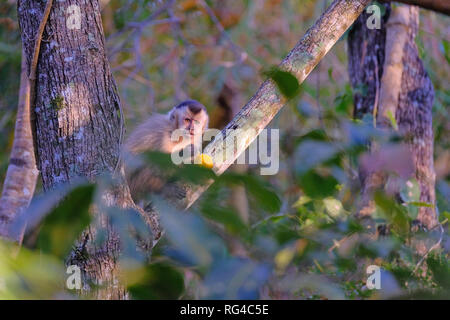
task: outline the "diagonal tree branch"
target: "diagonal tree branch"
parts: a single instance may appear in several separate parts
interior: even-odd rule
[[[395,2],[399,2],[405,4],[418,6],[422,8],[432,10],[446,15],[450,15],[450,1],[448,0],[395,0]],[[390,0],[382,0],[382,2],[393,2]]]
[[[279,93],[275,83],[271,80],[267,80],[261,86],[256,93],[244,107],[222,131],[222,139],[215,139],[205,147],[204,153],[210,156],[213,163],[213,171],[218,175],[222,174],[246,149],[257,137],[260,133],[270,122],[287,101],[285,97]],[[286,57],[279,66],[281,69],[291,72],[301,84],[313,69],[341,37],[344,33],[353,23],[371,0],[335,0]],[[210,181],[204,185],[189,186],[185,197],[179,203],[180,207],[189,208],[204,191],[214,182]],[[234,146],[233,150],[227,149],[227,146]],[[234,133],[230,133],[231,128]]]

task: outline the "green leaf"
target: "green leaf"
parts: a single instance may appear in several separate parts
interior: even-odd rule
[[[169,299],[178,299],[184,291],[184,278],[180,271],[166,263],[153,263],[146,267],[145,270],[139,270],[135,272],[138,273],[138,281],[128,286],[128,289],[134,299],[150,299],[154,300]]]
[[[234,173],[232,172],[228,172],[219,177],[218,182],[230,184],[243,184],[246,188],[250,196],[254,198],[256,203],[263,209],[269,212],[274,213],[279,211],[281,207],[281,201],[278,196],[266,183],[259,179],[253,176]]]
[[[255,262],[251,260],[243,259],[227,259],[216,264],[212,270],[205,278],[202,287],[203,298],[210,299],[237,299],[241,300],[258,299],[260,290],[271,274],[269,266],[265,264]]]
[[[276,215],[267,218],[261,221],[257,224],[253,225],[253,229],[257,234],[261,235],[265,235],[270,238],[275,240],[279,245],[283,245],[290,242],[298,239],[299,235],[297,231],[293,226],[298,226],[298,221],[292,218],[287,215]]]
[[[402,200],[406,203],[410,217],[413,219],[417,218],[418,213],[418,209],[420,201],[420,187],[416,179],[409,179],[400,191],[400,196]]]
[[[335,83],[335,80],[333,78],[333,69],[331,66],[328,70],[328,77],[331,82]]]
[[[445,58],[450,65],[450,42],[446,40],[443,39],[442,42],[442,47],[441,47],[444,54]]]
[[[341,114],[348,115],[350,114],[353,107],[353,95],[351,87],[347,84],[344,89],[345,91],[336,97],[334,102],[335,106],[337,112]],[[363,96],[365,96],[367,90],[365,86],[356,86],[354,94],[358,93],[362,95]]]
[[[305,174],[298,177],[298,182],[305,194],[312,198],[318,199],[333,195],[335,193],[338,182],[333,176],[320,174],[313,170],[310,170]]]
[[[207,227],[203,219],[199,216],[192,214],[187,215],[185,212],[182,212],[160,199],[156,198],[154,202],[154,206],[160,214],[161,223],[172,246],[170,253],[174,256],[181,262],[190,265],[202,267],[209,267],[213,262],[215,258],[223,256],[227,251],[221,239],[211,232]]]
[[[300,142],[306,140],[325,141],[329,140],[328,139],[327,134],[323,129],[315,129],[310,131],[296,140],[298,142]]]
[[[444,256],[440,256],[432,254],[427,258],[427,265],[430,269],[432,273],[433,278],[438,285],[447,290],[450,290],[450,264],[448,258]]]
[[[67,194],[63,199],[44,219],[39,234],[37,243],[39,248],[45,253],[53,254],[62,259],[66,258],[70,251],[75,241],[81,233],[89,224],[91,220],[89,209],[92,202],[95,189],[94,185],[89,184],[76,187]]]
[[[239,233],[245,230],[246,226],[241,219],[234,209],[217,206],[212,207],[210,206],[202,206],[202,214],[207,218],[215,221],[224,225],[226,229],[233,233]]]
[[[3,300],[52,299],[60,295],[67,276],[64,265],[64,260],[45,254],[38,250],[33,251],[27,248],[18,246],[17,244],[0,240],[0,299]],[[69,298],[69,294],[66,290],[64,298]]]
[[[433,208],[434,206],[434,205],[429,203],[423,202],[419,202],[411,201],[413,202],[408,202],[408,204],[413,206],[420,207],[424,207]]]
[[[392,114],[391,110],[388,110],[386,114],[386,115],[390,121],[392,128],[396,131],[398,131],[398,125],[394,115]]]
[[[281,93],[288,99],[295,97],[300,91],[300,85],[297,79],[294,75],[289,72],[280,69],[276,67],[272,67],[271,69],[263,73],[266,77],[267,76],[272,79],[276,84]]]
[[[393,229],[399,236],[405,237],[409,234],[410,228],[410,219],[407,212],[406,208],[398,203],[394,198],[391,198],[378,191],[374,196],[374,200],[378,208],[380,208],[382,214],[388,222],[392,224]]]

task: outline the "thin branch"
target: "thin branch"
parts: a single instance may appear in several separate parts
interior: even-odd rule
[[[134,33],[138,33],[139,37],[145,27],[162,23],[174,23],[177,21],[167,20],[161,20],[164,22],[160,22],[160,20],[155,20],[157,17],[173,6],[175,0],[167,0],[164,5],[157,9],[146,19],[142,21],[134,22],[130,22],[121,30],[113,34],[108,37],[107,42],[109,42],[114,39],[124,34],[129,31],[131,31],[131,34],[125,38],[123,42],[118,45],[114,48],[110,49],[108,55],[109,61],[113,57],[119,52],[123,51],[124,46],[128,43],[128,40],[132,37]]]
[[[194,47],[186,38],[183,34],[181,29],[180,20],[171,26],[175,34],[178,39],[183,45],[185,49],[185,53],[183,57],[178,58],[177,65],[177,71],[178,75],[175,79],[175,97],[177,101],[181,101],[189,97],[183,89],[183,85],[184,85],[190,57],[192,54]],[[170,18],[177,19],[171,7],[167,11]],[[176,43],[174,47],[180,46]]]
[[[33,54],[30,66],[29,78],[34,81],[36,78],[36,72],[39,55],[41,40],[42,42],[42,36],[49,16],[51,9],[53,0],[47,0],[46,6],[37,32],[34,45]]]
[[[399,2],[405,4],[418,6],[422,8],[432,10],[446,15],[450,15],[450,1],[448,0],[395,0],[395,2]],[[390,0],[380,0],[383,2],[393,2]]]
[[[439,239],[425,254],[419,261],[415,267],[413,271],[413,274],[416,274],[417,271],[422,264],[427,258],[432,251],[437,249],[441,247],[440,246],[442,242],[444,233],[444,229],[441,222],[437,225],[440,227],[440,235]]]
[[[43,35],[44,30],[52,7],[53,0],[47,0],[46,6],[43,13],[39,27],[36,34],[35,39],[31,62],[29,68],[29,88],[30,92],[29,99],[29,110],[30,114],[31,130],[33,137],[33,150],[36,156],[35,134],[34,121],[35,121],[34,116],[35,87],[36,73],[39,55],[40,47]]]
[[[203,0],[199,0],[200,5],[204,8],[209,17],[219,31],[222,37],[226,39],[230,46],[233,53],[235,57],[236,61],[232,62],[222,62],[222,65],[227,68],[234,67],[232,66],[238,65],[247,60],[252,63],[255,67],[259,68],[260,64],[255,60],[251,58],[249,54],[234,42],[221,23],[209,5]]]

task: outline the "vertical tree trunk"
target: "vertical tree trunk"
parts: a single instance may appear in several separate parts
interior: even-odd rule
[[[409,19],[408,38],[404,46],[402,78],[397,110],[395,115],[398,122],[399,129],[402,134],[407,140],[411,150],[415,167],[415,177],[419,183],[421,190],[420,201],[436,205],[435,188],[434,151],[434,137],[432,123],[432,110],[434,98],[434,90],[433,85],[427,73],[419,56],[418,49],[415,42],[419,26],[419,7],[407,6],[405,9],[409,10]],[[431,229],[438,223],[438,217],[435,207],[420,207],[419,212],[418,219],[426,228]]]
[[[348,64],[350,79],[354,92],[354,117],[359,119],[368,113],[372,114],[378,88],[382,77],[385,58],[386,24],[390,15],[391,9],[389,4],[384,4],[385,13],[382,17],[380,29],[370,29],[365,25],[371,15],[364,11],[355,22],[350,30],[348,38],[348,49],[349,53]]]
[[[415,176],[421,188],[421,201],[435,205],[433,153],[432,108],[434,95],[433,86],[418,55],[418,50],[415,44],[419,20],[418,7],[401,6],[391,11],[389,3],[384,5],[386,12],[382,19],[381,29],[369,30],[365,24],[370,14],[364,13],[360,16],[350,32],[348,40],[349,54],[349,70],[351,82],[354,92],[354,99],[355,105],[354,114],[357,119],[368,113],[374,114],[376,121],[380,124],[386,125],[386,114],[388,110],[393,111],[400,132],[408,144],[410,149],[415,167]],[[362,187],[362,205],[358,215],[363,216],[372,213],[371,194],[374,189],[381,186],[385,182],[382,172],[360,172]],[[418,219],[427,229],[435,226],[437,222],[437,216],[434,208],[420,207]],[[394,78],[399,78],[399,85],[393,85],[389,82]],[[392,62],[399,58],[401,63]],[[399,45],[398,41],[402,41],[398,49],[395,45]],[[395,28],[399,28],[399,32],[395,32]]]
[[[43,187],[46,191],[57,187],[62,183],[70,182],[77,177],[84,177],[93,182],[100,173],[114,172],[118,161],[122,132],[120,103],[116,87],[105,53],[105,43],[98,0],[72,0],[70,1],[54,1],[43,35],[37,68],[35,87],[35,103],[31,106],[34,117],[35,136],[37,151],[37,164],[42,174]],[[87,278],[83,280],[105,285],[104,289],[95,290],[94,297],[101,299],[117,299],[126,298],[126,292],[117,280],[117,259],[120,248],[120,243],[116,233],[111,229],[106,244],[99,246],[93,243],[94,230],[90,228],[83,236],[78,247],[88,253],[87,257],[72,254],[68,263],[79,265]],[[18,0],[18,15],[25,54],[29,65],[38,28],[46,2],[34,0]],[[106,205],[135,208],[127,186],[120,182],[103,196]]]
[[[53,188],[60,183],[69,181],[75,177],[82,176],[92,178],[104,171],[113,171],[118,160],[121,123],[119,112],[119,98],[105,54],[103,32],[98,1],[77,0],[68,2],[55,1],[45,29],[38,62],[34,111],[36,128],[37,162],[42,174],[43,185],[46,190]],[[33,48],[33,42],[45,4],[41,1],[19,1],[18,14],[26,56],[30,59]],[[69,5],[78,5],[81,25],[79,30],[75,22],[69,30],[71,14],[76,14],[77,10],[72,11],[68,10]]]
[[[385,12],[382,18],[380,29],[369,29],[366,24],[371,14],[364,11],[356,21],[350,30],[348,40],[348,64],[350,79],[354,94],[354,108],[353,113],[355,118],[360,119],[366,114],[372,114],[376,119],[375,108],[379,104],[381,80],[383,72],[385,57],[386,29],[386,25],[392,9],[388,3],[383,5]],[[361,200],[356,215],[361,218],[362,217],[370,216],[374,209],[374,204],[372,199],[373,191],[382,186],[384,179],[383,172],[369,171],[359,168],[359,175],[361,186]]]

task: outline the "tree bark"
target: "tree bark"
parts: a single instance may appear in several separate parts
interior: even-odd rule
[[[98,1],[79,0],[67,1],[54,1],[45,28],[38,61],[35,85],[35,102],[31,107],[34,115],[35,139],[38,167],[41,171],[44,190],[48,191],[82,176],[93,182],[101,173],[114,173],[118,163],[123,126],[121,116],[120,101],[105,53],[105,43]],[[88,292],[95,297],[101,299],[119,299],[127,297],[125,289],[117,281],[118,266],[117,261],[120,250],[120,242],[115,230],[109,229],[108,240],[101,247],[93,243],[95,230],[90,227],[83,235],[67,264],[78,264],[84,272],[86,285],[90,280],[105,287]],[[37,31],[46,3],[42,1],[19,0],[18,5],[18,15],[25,55],[30,66]],[[123,170],[119,170],[116,184],[102,196],[106,205],[124,208],[133,208],[144,214],[132,201],[128,187],[123,181]],[[155,235],[159,236],[157,221],[151,213],[143,217],[152,226]],[[89,254],[81,256],[75,253],[82,251]],[[81,25],[77,26],[78,17]]]
[[[355,107],[354,114],[356,118],[360,118],[367,113],[373,113],[378,124],[385,127],[390,125],[389,112],[395,117],[399,131],[408,144],[414,164],[415,172],[414,176],[417,180],[421,188],[420,201],[435,205],[435,193],[434,189],[435,177],[433,163],[433,146],[432,109],[434,93],[432,84],[418,55],[418,50],[415,44],[415,38],[417,34],[419,16],[417,7],[400,6],[391,12],[390,5],[385,3],[386,14],[383,18],[381,30],[369,30],[366,25],[368,14],[362,14],[353,27],[348,37],[349,57],[349,72],[354,94]],[[370,215],[373,210],[373,204],[371,198],[373,190],[383,186],[385,182],[383,172],[366,172],[360,171],[360,175],[362,187],[362,205],[357,215],[362,216]],[[436,209],[427,207],[420,207],[418,219],[427,228],[433,228],[437,222]],[[359,88],[365,87],[364,94]]]
[[[450,1],[446,0],[395,0],[393,1],[398,2],[410,5],[419,6],[419,7],[431,10],[442,13],[448,15],[450,15]],[[390,0],[382,0],[382,2],[393,2]]]
[[[438,222],[438,218],[436,210],[434,157],[434,137],[432,123],[432,110],[434,98],[434,90],[433,85],[427,73],[419,56],[418,49],[415,42],[419,26],[419,11],[417,7],[410,6],[405,9],[409,11],[409,18],[408,39],[405,44],[403,58],[403,69],[401,87],[396,115],[400,132],[406,138],[410,148],[415,167],[415,177],[419,183],[421,190],[420,201],[433,205],[433,207],[420,207],[419,212],[418,219],[427,229],[431,229],[436,226]]]
[[[350,79],[354,95],[354,107],[353,114],[355,118],[360,119],[366,114],[372,114],[374,117],[374,125],[376,125],[376,110],[379,104],[381,80],[383,72],[385,57],[386,30],[385,26],[389,18],[391,12],[391,8],[390,4],[384,4],[385,13],[381,21],[381,29],[369,29],[366,24],[370,16],[368,12],[363,12],[353,25],[349,33],[348,42],[348,49],[349,53],[348,64]],[[372,198],[374,191],[382,186],[384,182],[384,176],[382,172],[364,170],[366,168],[359,167],[359,176],[361,187],[361,199],[357,209],[356,216],[359,218],[370,216],[374,210],[374,204]]]
[[[34,109],[36,130],[37,160],[42,176],[44,190],[49,190],[61,183],[69,181],[75,177],[83,176],[93,179],[101,172],[114,170],[119,155],[120,119],[118,115],[120,102],[105,54],[102,24],[97,1],[73,1],[79,6],[81,15],[81,29],[67,29],[66,22],[69,17],[66,11],[69,4],[55,1],[44,33],[45,40],[42,44],[37,70],[36,93]],[[39,18],[45,4],[40,1],[19,1],[18,12],[25,52],[28,59],[32,56],[33,42],[39,22]]]
[[[7,237],[8,233],[7,227],[10,221],[22,210],[28,206],[33,196],[39,172],[36,167],[36,163],[30,118],[30,83],[28,77],[28,70],[24,53],[22,51],[22,57],[20,81],[20,87],[13,146],[10,157],[10,161],[4,183],[2,194],[0,201],[0,235]]]

